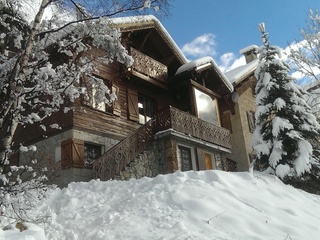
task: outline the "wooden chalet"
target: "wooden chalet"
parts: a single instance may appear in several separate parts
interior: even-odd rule
[[[177,171],[216,169],[228,170],[226,155],[231,153],[231,138],[230,131],[222,126],[223,115],[220,109],[228,110],[231,106],[228,98],[233,91],[233,87],[217,67],[212,58],[203,58],[189,63],[178,47],[160,22],[154,16],[143,16],[141,17],[127,17],[115,19],[112,24],[122,32],[122,42],[134,60],[134,64],[128,68],[118,63],[114,63],[107,65],[97,61],[96,65],[98,70],[94,76],[105,81],[117,96],[117,100],[110,106],[103,104],[98,104],[89,96],[83,98],[74,106],[75,110],[67,113],[59,112],[47,119],[45,124],[49,125],[58,122],[61,129],[50,128],[45,133],[40,129],[30,128],[24,129],[17,133],[16,138],[24,139],[25,144],[33,144],[37,146],[38,154],[43,154],[42,158],[51,159],[61,166],[60,175],[55,182],[62,187],[73,181],[86,181],[96,177],[102,180],[139,178],[144,176],[153,177],[159,174],[171,173]],[[94,49],[86,54],[93,57],[99,54],[99,50]],[[20,161],[25,161],[27,156],[20,155]],[[93,95],[95,86],[91,86]],[[87,82],[87,78],[82,81]]]

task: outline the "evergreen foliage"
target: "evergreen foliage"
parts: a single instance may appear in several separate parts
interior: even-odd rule
[[[263,45],[259,48],[260,58],[260,63],[255,73],[255,75],[258,81],[256,87],[256,102],[257,108],[255,116],[256,120],[256,128],[253,134],[253,147],[257,155],[256,160],[256,164],[262,170],[269,170],[282,179],[303,177],[310,173],[317,174],[319,166],[319,161],[315,154],[316,150],[313,143],[319,139],[320,127],[304,98],[305,93],[302,88],[295,84],[294,79],[289,75],[290,69],[288,65],[280,59],[281,55],[279,47],[271,46],[263,23],[258,26],[262,34]]]

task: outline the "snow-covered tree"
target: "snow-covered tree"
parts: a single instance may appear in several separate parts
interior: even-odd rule
[[[290,70],[288,65],[280,59],[281,50],[275,46],[270,46],[268,35],[265,31],[263,22],[258,26],[262,34],[263,45],[259,48],[260,58],[260,63],[255,73],[257,79],[256,92],[256,128],[253,134],[253,147],[257,155],[256,160],[256,164],[263,170],[268,169],[282,179],[303,177],[307,173],[314,172],[319,166],[319,161],[314,155],[315,150],[312,143],[319,139],[320,127],[304,98],[304,92],[301,87],[296,84],[294,79],[289,74]]]
[[[289,57],[293,64],[292,65],[293,70],[300,72],[303,77],[309,78],[309,80],[319,82],[320,80],[320,50],[319,46],[320,42],[320,37],[319,33],[320,29],[320,14],[316,11],[310,10],[308,15],[309,19],[305,27],[300,30],[302,39],[297,39],[296,43],[289,46]]]
[[[306,89],[312,88],[310,90],[310,94],[308,95],[306,100],[312,109],[314,114],[319,118],[320,118],[319,112],[320,108],[320,41],[320,16],[318,11],[310,10],[308,16],[308,20],[305,27],[300,30],[301,34],[301,37],[295,40],[295,42],[288,47],[288,52],[289,62],[292,70],[298,73],[303,81],[302,82]]]
[[[110,17],[127,14],[143,14],[153,11],[157,13],[166,12],[168,5],[168,0],[120,0],[116,1],[54,0],[0,0],[0,199],[4,199],[4,194],[13,190],[15,186],[21,183],[21,172],[36,174],[30,166],[10,166],[10,158],[13,152],[13,144],[20,147],[19,151],[36,151],[35,147],[27,148],[19,143],[13,143],[13,137],[19,125],[26,126],[30,124],[38,123],[62,108],[65,112],[73,109],[66,103],[74,102],[82,94],[86,94],[87,90],[80,82],[82,75],[90,75],[94,69],[93,60],[86,57],[84,53],[92,48],[99,48],[103,50],[103,56],[99,56],[99,61],[106,63],[117,61],[128,66],[132,64],[133,60],[121,43],[119,31],[112,26]],[[109,103],[114,100],[114,96],[103,82],[96,78],[90,78],[97,87],[95,91],[95,101]]]

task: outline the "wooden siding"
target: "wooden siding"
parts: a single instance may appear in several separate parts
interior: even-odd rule
[[[72,128],[73,124],[73,112],[71,111],[65,113],[61,110],[55,113],[54,113],[48,118],[44,119],[41,123],[29,124],[25,126],[19,125],[17,130],[14,136],[14,142],[25,145],[29,145],[48,137],[52,136],[61,132],[68,129]],[[52,128],[49,126],[53,124],[58,124],[61,129]],[[46,132],[39,126],[43,124],[46,128]]]

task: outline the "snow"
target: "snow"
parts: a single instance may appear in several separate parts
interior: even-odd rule
[[[281,130],[287,129],[289,130],[294,129],[294,126],[290,123],[288,119],[285,119],[277,116],[272,119],[272,134],[275,138],[278,137]]]
[[[259,59],[256,59],[251,62],[242,66],[240,66],[229,71],[225,73],[225,75],[230,82],[234,84],[238,84],[239,83],[247,77],[254,72],[257,67],[259,63]]]
[[[284,178],[285,176],[289,175],[290,171],[291,170],[289,165],[285,164],[279,164],[276,168],[276,175],[280,177],[280,178]]]
[[[102,182],[97,180],[93,180],[89,182],[71,183],[66,189],[56,189],[49,192],[47,200],[35,210],[44,215],[50,216],[47,223],[27,225],[28,230],[21,232],[13,229],[4,231],[0,229],[0,239],[12,240],[19,239],[56,239],[62,240],[89,239],[94,240],[105,239],[182,239],[220,240],[225,239],[238,240],[242,239],[269,240],[279,239],[310,240],[318,239],[320,232],[319,226],[320,222],[320,196],[309,194],[282,183],[277,177],[254,172],[254,176],[246,172],[232,173],[214,170],[195,172],[178,172],[166,175],[159,175],[154,178],[144,178],[127,182],[117,181]]]
[[[21,13],[22,17],[30,24],[33,22],[39,8],[40,8],[42,0],[19,0],[19,4],[15,7],[19,8],[19,13]],[[45,10],[42,19],[42,21],[50,20],[54,18],[61,19],[63,19],[63,21],[70,21],[75,20],[72,14],[71,14],[66,11],[59,8],[54,4],[50,4]]]
[[[179,59],[181,59],[183,63],[187,63],[188,61],[186,57],[165,28],[161,23],[155,16],[151,15],[143,15],[139,16],[134,16],[124,17],[112,18],[110,19],[115,26],[123,29],[132,27],[133,24],[135,28],[139,27],[137,26],[142,27],[146,24],[146,28],[150,28],[150,23],[154,24],[156,28],[164,38],[175,53],[178,55]]]
[[[226,77],[221,71],[217,64],[215,62],[212,57],[206,56],[184,64],[178,68],[175,75],[181,74],[181,73],[193,70],[197,70],[197,68],[206,67],[204,68],[211,67],[215,69],[215,70],[224,82],[230,91],[231,92],[233,91],[233,87]]]
[[[253,50],[257,50],[258,48],[258,46],[256,45],[251,45],[249,46],[248,46],[244,48],[239,51],[241,54],[244,54]]]

